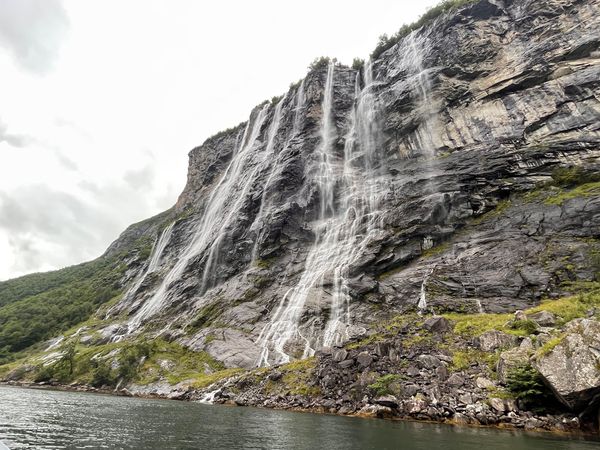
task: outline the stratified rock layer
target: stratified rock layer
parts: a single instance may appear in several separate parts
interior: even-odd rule
[[[598,171],[600,151],[600,2],[596,0],[484,0],[443,16],[407,37],[372,62],[372,83],[368,86],[372,107],[368,121],[374,152],[357,156],[352,163],[370,169],[352,172],[374,182],[381,194],[376,210],[377,224],[365,247],[344,266],[344,294],[348,312],[344,333],[349,337],[363,333],[374,322],[415,307],[423,291],[428,308],[436,310],[507,312],[537,304],[543,296],[565,294],[564,281],[591,281],[595,275],[589,259],[600,230],[600,198],[598,193],[556,201],[524,195],[546,181],[557,167],[579,166],[587,173]],[[114,317],[141,317],[142,328],[159,331],[193,349],[206,351],[229,367],[253,367],[264,353],[259,338],[302,277],[322,222],[323,187],[317,174],[322,155],[324,114],[330,121],[331,159],[341,162],[353,144],[352,123],[365,93],[356,96],[357,71],[337,65],[332,75],[330,111],[324,112],[327,69],[318,67],[276,103],[257,106],[247,122],[214,137],[190,152],[188,182],[173,212],[152,227],[130,229],[121,239],[141,233],[157,236],[168,222],[176,221],[158,268],[109,312]],[[328,273],[306,289],[296,331],[283,348],[290,357],[301,356],[306,340],[314,350],[321,347],[335,302],[335,274]],[[146,266],[131,265],[128,286],[138,281]],[[335,179],[333,207],[340,202],[342,180]],[[150,314],[134,316],[162,292]],[[209,217],[217,196],[224,196],[218,214]],[[244,152],[243,168],[234,173],[240,152]],[[366,72],[358,76],[359,89],[369,81]],[[125,323],[113,334],[125,335],[131,324]],[[199,230],[213,230],[199,238]],[[351,210],[336,212],[352,217]],[[214,231],[205,221],[218,224]],[[189,250],[198,241],[196,254]]]

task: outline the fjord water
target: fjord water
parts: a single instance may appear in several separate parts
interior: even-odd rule
[[[552,450],[565,449],[574,450],[598,448],[598,442],[574,438],[570,439],[544,434],[532,434],[483,429],[473,429],[438,425],[352,418],[251,408],[228,407],[162,400],[150,400],[81,393],[28,389],[0,386],[0,440],[13,449],[191,449],[362,449],[387,449],[426,450],[438,448],[446,450],[465,450],[485,448],[497,450]]]

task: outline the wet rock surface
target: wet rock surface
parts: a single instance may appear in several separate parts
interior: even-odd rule
[[[600,323],[594,320],[584,319],[579,319],[569,323],[565,328],[564,333],[555,343],[554,347],[535,361],[534,365],[554,391],[559,399],[568,407],[574,411],[580,412],[584,409],[600,406]]]
[[[582,417],[567,408],[534,413],[507,389],[505,381],[498,379],[494,362],[499,354],[494,350],[483,352],[470,340],[450,331],[442,340],[438,334],[423,331],[418,319],[412,319],[413,324],[404,325],[386,335],[376,344],[351,343],[350,347],[319,353],[313,358],[304,361],[302,368],[296,366],[293,373],[285,365],[267,370],[267,375],[245,374],[217,383],[221,393],[215,402],[289,409],[294,409],[381,418],[400,418],[443,422],[461,425],[476,425],[569,432],[594,429],[593,420],[588,417],[582,422]],[[527,363],[532,353],[527,344],[501,353],[507,361],[511,352],[524,351],[528,358],[518,363]],[[369,354],[373,360],[368,367],[357,364],[355,360]],[[462,353],[471,355],[468,364],[464,365],[460,360]],[[203,394],[189,391],[189,399],[199,398]],[[573,329],[581,320],[565,325],[565,330]],[[381,352],[382,347],[389,349],[385,354]],[[271,374],[277,374],[276,383]],[[522,343],[531,338],[523,337]],[[600,322],[593,321],[596,327]]]
[[[590,172],[599,171],[600,111],[599,1],[545,0],[540,2],[518,1],[480,2],[441,17],[382,54],[372,65],[374,83],[371,137],[376,141],[373,168],[385,191],[378,209],[383,212],[367,246],[349,264],[345,287],[349,310],[345,340],[356,330],[368,330],[373,323],[416,307],[423,286],[429,307],[438,312],[507,312],[532,306],[546,296],[567,294],[566,282],[593,280],[589,259],[600,222],[600,201],[597,195],[575,196],[560,202],[546,201],[563,188],[550,188],[536,196],[527,194],[549,180],[556,167],[579,166]],[[257,342],[262,331],[272,322],[282,299],[299,284],[319,226],[320,187],[311,174],[320,153],[327,69],[323,67],[311,71],[301,85],[293,87],[278,103],[261,105],[252,112],[249,121],[217,135],[191,151],[187,184],[175,208],[151,223],[131,227],[111,248],[119,248],[120,242],[145,233],[156,236],[164,223],[176,221],[158,269],[136,291],[110,310],[112,317],[132,315],[163,287],[166,293],[157,314],[144,320],[159,329],[168,325],[180,343],[206,352],[227,365],[251,368],[264,350]],[[228,184],[227,171],[244,140],[254,139],[248,158],[257,172],[252,178],[243,170],[220,214],[227,217],[216,245],[189,258],[176,279],[164,281],[189,248],[223,182]],[[331,79],[332,152],[341,158],[348,141],[355,99],[356,70],[336,65]],[[318,348],[328,324],[328,315],[337,294],[331,288],[333,274],[326,274],[307,291],[298,322],[298,333]],[[287,356],[302,351],[305,342],[299,338],[285,343]],[[434,318],[425,326],[445,333],[444,322]],[[553,322],[547,315],[531,319],[543,327]],[[131,268],[129,280],[145,267],[138,265]],[[427,90],[428,102],[419,97],[422,88]],[[267,148],[274,153],[268,158],[260,159]]]
[[[78,345],[92,346],[159,338],[216,360],[223,368],[251,368],[197,389],[191,380],[171,386],[163,380],[116,390],[124,395],[154,396],[222,403],[309,410],[352,415],[430,420],[459,424],[571,431],[598,413],[600,332],[594,307],[574,323],[550,311],[522,312],[546,298],[558,298],[577,291],[578,284],[596,282],[600,223],[600,191],[593,177],[600,169],[600,0],[481,0],[437,19],[383,53],[363,72],[341,65],[317,67],[282,97],[255,107],[247,122],[214,136],[190,152],[187,184],[173,209],[128,228],[106,252],[113,255],[144,235],[156,248],[168,225],[172,230],[158,261],[134,255],[122,262],[128,267],[122,283],[125,295],[100,316],[101,327],[78,337]],[[352,257],[308,283],[302,276],[322,239],[323,224],[341,217],[355,220],[358,207],[338,211],[347,187],[342,176],[331,183],[332,199],[325,198],[320,174],[325,136],[330,142],[328,158],[361,177],[377,195],[367,196],[356,204],[376,203],[357,223],[377,218],[375,226],[346,238]],[[512,372],[533,363],[563,403],[563,410],[535,415],[507,390]],[[503,313],[519,311],[510,321],[524,336],[491,328],[476,335],[456,331],[449,312],[461,314]],[[294,328],[274,328],[273,336],[290,336],[280,347],[262,340],[279,311],[291,309]],[[357,149],[356,123],[368,116],[371,153]],[[132,328],[132,318],[159,297],[156,308]],[[4,377],[14,383],[34,368],[18,368]],[[370,76],[368,114],[364,115],[365,87]],[[570,170],[571,180],[564,180],[557,169]],[[332,245],[325,262],[342,246]],[[166,359],[159,368],[171,370]],[[291,296],[301,300],[290,307]],[[296,361],[315,352],[315,357]]]

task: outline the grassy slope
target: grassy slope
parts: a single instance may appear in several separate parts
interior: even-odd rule
[[[136,256],[142,260],[149,256],[149,239],[141,238],[136,241],[133,247],[110,257],[102,257],[90,262],[52,272],[34,274],[0,283],[0,364],[19,358],[19,353],[42,341],[50,338],[89,318],[101,306],[121,293],[121,281],[127,267],[122,261],[126,257]]]

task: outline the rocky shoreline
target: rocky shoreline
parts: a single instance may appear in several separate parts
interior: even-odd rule
[[[351,412],[328,407],[319,403],[307,404],[303,403],[302,399],[292,398],[282,402],[280,398],[250,403],[243,403],[218,394],[213,402],[207,402],[202,400],[207,394],[196,390],[182,391],[174,390],[170,394],[132,390],[124,388],[118,390],[98,388],[87,385],[70,385],[55,383],[45,383],[6,381],[1,381],[0,385],[31,389],[56,390],[70,392],[77,392],[116,396],[175,401],[192,401],[236,407],[243,407],[264,408],[318,414],[326,414],[360,418],[415,422],[479,428],[489,428],[540,433],[548,433],[556,435],[591,438],[596,438],[598,434],[592,431],[581,429],[577,418],[566,415],[562,417],[556,416],[552,418],[532,415],[523,417],[526,422],[522,424],[503,421],[485,424],[474,420],[456,420],[429,417],[425,414],[399,414],[391,408],[381,405],[372,405],[359,411]],[[531,426],[534,422],[537,426]],[[561,425],[556,426],[559,421]]]
[[[145,384],[133,381],[125,385],[94,387],[82,382],[66,384],[53,380],[40,383],[5,379],[3,384],[34,388],[46,388],[148,398],[193,401],[228,405],[258,407],[361,417],[430,422],[469,426],[593,435],[598,433],[598,388],[579,387],[579,380],[589,381],[594,375],[595,355],[591,349],[586,353],[582,341],[595,348],[600,323],[594,318],[578,318],[559,326],[557,315],[542,309],[536,312],[518,312],[503,326],[514,334],[492,328],[473,336],[458,333],[473,320],[490,321],[486,315],[463,316],[454,322],[443,316],[421,317],[411,312],[381,326],[378,332],[355,338],[343,347],[325,348],[312,357],[281,365],[226,374],[214,382],[200,386],[191,379],[173,385],[164,379]],[[567,367],[576,367],[576,373],[569,373]],[[581,348],[573,350],[569,345],[574,344]]]

